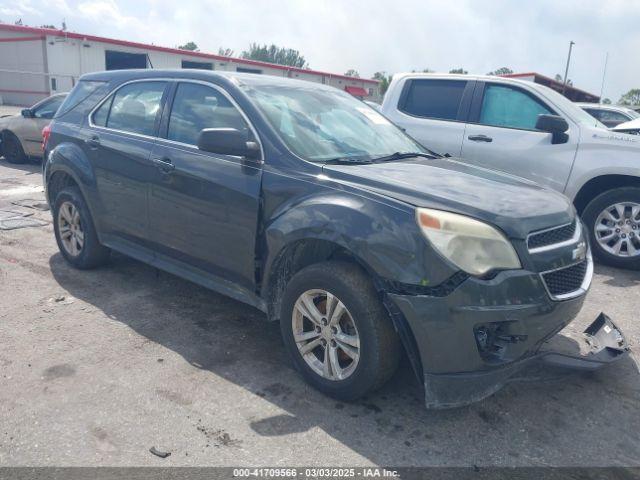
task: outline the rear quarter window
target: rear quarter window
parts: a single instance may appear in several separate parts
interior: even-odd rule
[[[67,113],[72,110],[86,99],[93,93],[103,86],[106,86],[106,82],[100,81],[81,80],[75,86],[57,111],[54,118],[57,118]]]
[[[467,81],[457,80],[419,79],[417,80],[411,80],[407,90],[401,103],[400,110],[408,114],[419,117],[446,120],[456,120]]]

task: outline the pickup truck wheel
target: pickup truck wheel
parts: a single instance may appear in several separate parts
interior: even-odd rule
[[[588,227],[592,249],[596,258],[605,264],[616,267],[634,269],[640,269],[640,187],[623,187],[607,191],[594,198],[587,206],[583,213],[583,219]]]
[[[80,269],[90,269],[104,264],[109,258],[110,250],[99,242],[92,219],[85,201],[78,187],[69,187],[58,194],[54,203],[53,214],[54,232],[59,249],[64,258],[73,266]]]
[[[28,158],[24,152],[23,148],[20,142],[16,136],[10,132],[5,131],[3,135],[3,151],[5,159],[10,163],[15,164],[21,164],[26,162]]]
[[[401,346],[396,332],[370,280],[357,265],[332,261],[309,266],[297,273],[287,284],[283,297],[280,319],[282,336],[286,347],[295,365],[309,383],[327,395],[346,401],[355,399],[382,386],[395,372],[400,358]]]

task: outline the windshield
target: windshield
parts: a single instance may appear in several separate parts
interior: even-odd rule
[[[346,158],[365,161],[399,152],[415,152],[426,153],[425,149],[418,145],[377,111],[346,93],[338,90],[321,89],[298,86],[260,85],[256,86],[245,86],[246,91],[290,150],[301,158],[311,161],[320,162],[340,158]]]

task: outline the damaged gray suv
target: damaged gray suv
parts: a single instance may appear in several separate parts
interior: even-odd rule
[[[105,264],[112,249],[264,310],[268,320],[280,322],[285,347],[304,378],[323,393],[348,401],[380,387],[394,372],[404,351],[424,388],[427,407],[449,407],[475,401],[494,392],[516,369],[541,358],[568,366],[597,367],[621,357],[628,349],[620,331],[602,314],[586,331],[593,348],[584,357],[545,350],[545,342],[571,321],[580,310],[594,271],[587,239],[573,206],[564,196],[527,181],[443,158],[421,147],[373,109],[341,91],[324,85],[259,75],[197,71],[108,71],[84,76],[61,107],[51,126],[43,131],[45,146],[44,178],[61,255],[80,270]]]

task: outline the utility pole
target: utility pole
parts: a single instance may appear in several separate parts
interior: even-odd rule
[[[602,104],[603,98],[603,93],[605,81],[606,72],[608,61],[608,51],[606,54],[604,67],[602,81],[600,95],[600,104]]]
[[[568,73],[571,56],[573,44],[574,46],[576,42],[570,41],[568,56],[566,66],[564,78],[562,94],[564,95],[565,94],[568,77]]]

